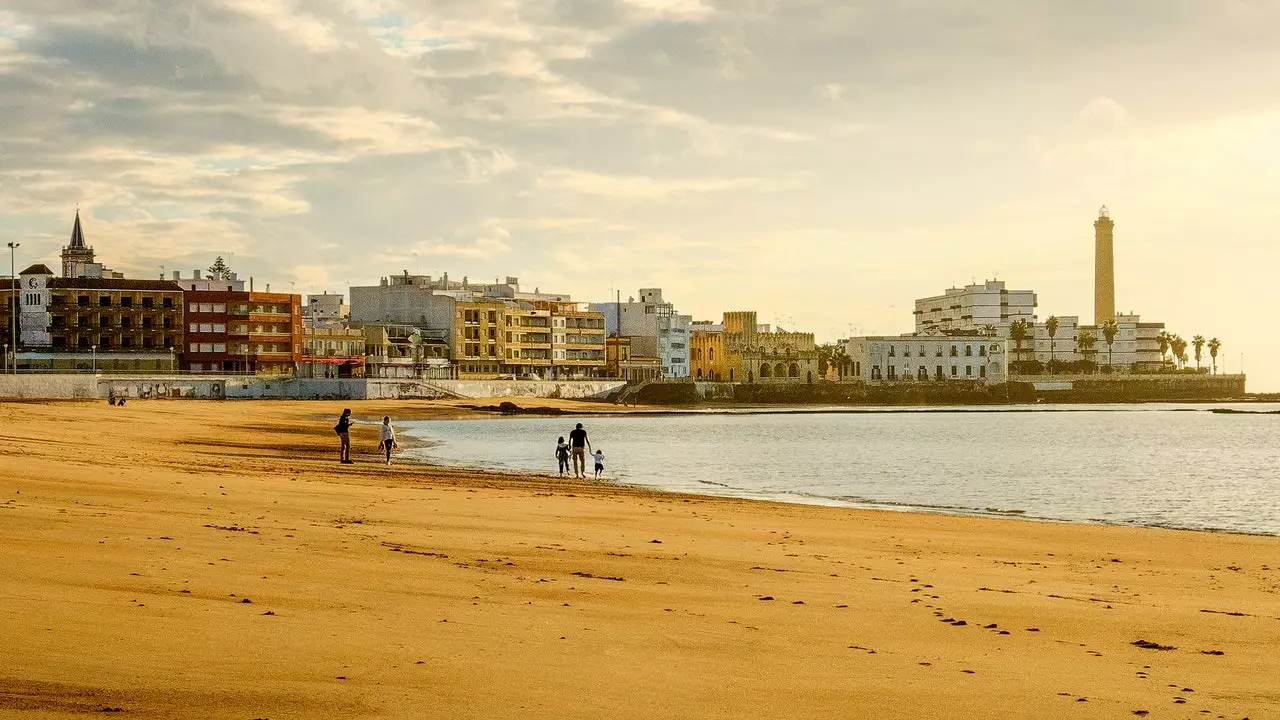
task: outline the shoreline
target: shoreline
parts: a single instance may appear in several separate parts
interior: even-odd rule
[[[357,466],[338,466],[331,425],[342,406],[362,418],[407,415],[401,403],[261,403],[249,417],[235,404],[135,402],[122,409],[98,403],[38,405],[0,403],[0,531],[0,605],[11,653],[0,673],[0,715],[72,718],[113,709],[141,718],[257,717],[515,717],[549,720],[600,718],[878,717],[884,720],[967,717],[1115,718],[1144,713],[1153,718],[1274,716],[1280,699],[1266,689],[1280,670],[1280,541],[1274,537],[821,506],[684,494],[618,485],[480,472],[403,461],[388,468],[372,461],[375,428],[361,424],[352,432]],[[457,416],[450,405],[421,403],[411,410],[423,418]]]

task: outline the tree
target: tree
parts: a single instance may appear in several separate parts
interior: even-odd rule
[[[231,272],[231,268],[224,260],[222,256],[217,256],[215,260],[208,270],[215,278],[226,278]]]
[[[1207,344],[1212,362],[1213,368],[1213,372],[1216,376],[1216,359],[1221,348],[1221,341],[1215,337],[1209,340]]]
[[[1031,328],[1028,322],[1024,319],[1020,319],[1011,324],[1010,330],[1010,338],[1014,344],[1014,357],[1016,363],[1021,364],[1021,349],[1022,341],[1026,340],[1031,334]]]
[[[1206,342],[1204,337],[1201,335],[1195,335],[1192,340],[1192,346],[1194,349],[1194,356],[1196,363],[1197,370],[1199,371],[1202,357],[1202,350]]]
[[[1187,341],[1175,333],[1171,338],[1170,343],[1170,348],[1173,354],[1174,360],[1178,362],[1180,368],[1185,367],[1186,355]]]
[[[995,337],[997,333],[997,327],[993,324],[986,324],[981,327],[981,334],[990,337]]]
[[[1161,330],[1157,338],[1161,353],[1161,362],[1165,362],[1165,357],[1171,347],[1172,335],[1166,330]]]
[[[1087,361],[1088,355],[1093,352],[1096,342],[1095,337],[1091,331],[1087,329],[1081,329],[1078,334],[1076,339],[1077,351]]]
[[[1118,334],[1118,323],[1114,320],[1110,320],[1103,324],[1101,328],[1104,340],[1108,346],[1108,367],[1111,368],[1113,364],[1113,346]]]
[[[1054,339],[1060,323],[1056,316],[1050,316],[1047,321],[1045,326],[1050,339],[1050,353],[1049,370],[1052,374],[1054,366]]]

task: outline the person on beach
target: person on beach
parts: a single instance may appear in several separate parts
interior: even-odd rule
[[[597,449],[594,455],[594,461],[595,479],[599,479],[600,476],[604,469],[604,456],[602,450]]]
[[[576,478],[585,478],[586,467],[585,456],[586,452],[591,446],[587,433],[583,428],[582,423],[577,423],[575,429],[569,434],[574,473]]]
[[[340,440],[340,464],[352,464],[350,457],[350,437],[349,435],[351,423],[350,417],[351,409],[344,409],[334,429]]]
[[[394,431],[390,424],[389,416],[384,416],[380,431],[381,434],[380,449],[385,451],[386,465],[391,466],[391,453],[392,449],[398,447],[396,440]]]
[[[558,461],[559,469],[559,474],[562,478],[569,470],[569,466],[570,448],[563,436],[558,438],[555,455]]]

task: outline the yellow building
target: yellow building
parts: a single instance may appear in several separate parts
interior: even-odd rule
[[[817,347],[812,333],[781,331],[758,323],[756,311],[738,311],[724,313],[722,341],[728,372],[727,380],[731,382],[810,383],[820,379]]]
[[[506,306],[503,301],[494,299],[457,302],[455,308],[453,348],[453,361],[459,378],[494,378],[503,372],[506,348]]]
[[[724,349],[724,326],[706,322],[694,322],[690,328],[690,374],[696,381],[723,382],[729,381],[730,374],[730,364]]]

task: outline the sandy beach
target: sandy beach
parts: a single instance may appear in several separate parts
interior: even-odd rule
[[[332,427],[342,403],[147,401],[116,408],[103,403],[0,403],[0,602],[0,717],[68,718],[107,711],[138,718],[889,718],[1280,718],[1280,538],[842,509],[672,495],[584,483],[375,462],[376,426],[362,424],[353,435],[358,464],[340,467]],[[349,403],[358,419],[454,417],[469,412],[452,403]]]

